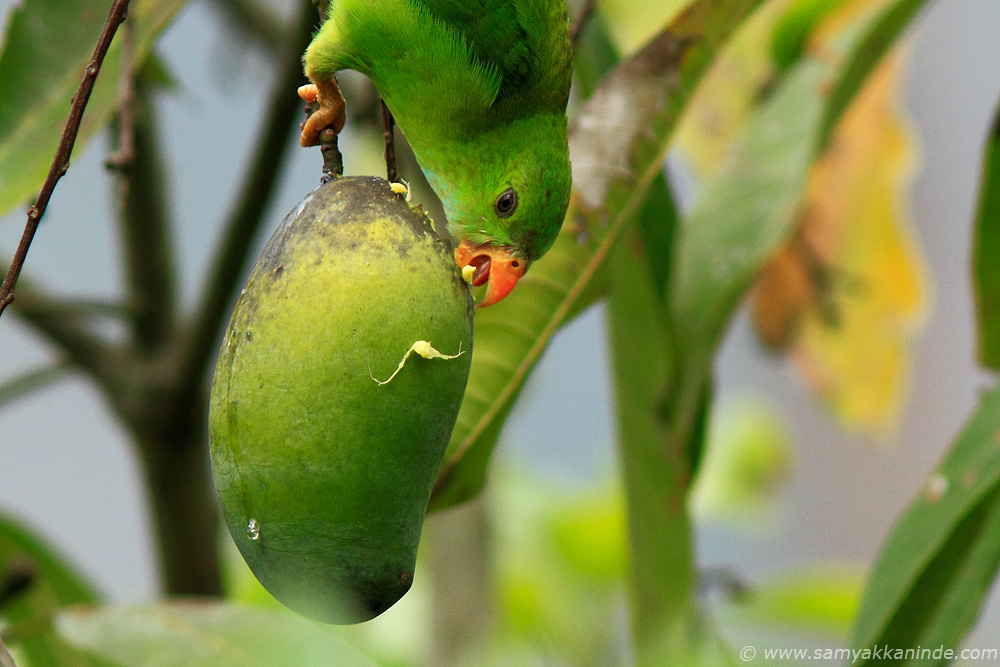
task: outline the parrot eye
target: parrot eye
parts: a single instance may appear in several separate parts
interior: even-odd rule
[[[516,209],[518,202],[517,192],[511,188],[509,188],[499,195],[495,202],[494,206],[497,216],[501,218],[506,218],[513,214]]]

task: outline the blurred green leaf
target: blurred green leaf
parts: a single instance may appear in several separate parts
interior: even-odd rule
[[[987,138],[980,190],[978,214],[974,234],[973,266],[975,295],[977,308],[979,357],[982,365],[1000,371],[1000,107],[998,107],[991,131]]]
[[[656,179],[650,187],[638,221],[639,236],[649,258],[656,258],[656,261],[647,261],[646,266],[651,275],[655,289],[660,301],[664,299],[670,275],[673,244],[679,220],[679,214],[668,178],[664,172],[661,178]]]
[[[791,65],[801,56],[809,35],[819,22],[830,12],[838,7],[845,0],[793,0],[783,14],[773,31],[771,39],[771,55],[776,65],[782,69]]]
[[[732,603],[726,605],[726,615],[741,623],[811,635],[818,633],[838,641],[846,641],[854,618],[864,581],[863,567],[830,564],[787,573],[760,583],[755,583],[749,591],[736,597]]]
[[[613,585],[622,580],[626,570],[625,519],[621,500],[617,494],[603,494],[579,498],[570,503],[565,503],[560,512],[551,518],[550,532],[561,559],[570,570],[597,584]]]
[[[591,490],[569,492],[549,484],[526,469],[502,466],[489,488],[495,515],[496,551],[493,561],[497,607],[495,633],[490,643],[502,647],[502,654],[488,664],[562,664],[583,667],[622,664],[621,647],[628,634],[620,622],[625,553],[624,518],[619,491],[609,484]],[[511,654],[510,646],[519,646],[523,656]],[[471,660],[461,664],[482,664]]]
[[[630,608],[637,666],[659,666],[664,664],[717,666],[732,663],[732,655],[703,616],[695,598],[697,579],[692,531],[687,505],[690,481],[699,465],[711,392],[707,388],[698,407],[691,416],[691,429],[679,429],[665,410],[676,363],[673,357],[664,291],[669,278],[668,264],[677,216],[668,187],[661,179],[662,188],[650,192],[637,227],[627,230],[611,257],[607,315],[614,380],[618,441],[627,508]]]
[[[36,195],[49,169],[72,99],[91,56],[111,5],[110,0],[24,0],[24,4],[12,11],[0,54],[0,216]],[[107,123],[117,102],[118,80],[121,74],[121,39],[117,35],[98,77],[81,126],[76,146],[77,152]],[[129,15],[135,26],[135,61],[140,63],[149,52],[154,40],[187,0],[136,0],[130,4]]]
[[[823,91],[823,96],[828,97],[823,124],[818,143],[819,147],[823,147],[846,109],[871,72],[909,26],[916,15],[928,0],[882,0],[875,5],[877,11],[873,21],[867,23],[861,39],[850,48],[843,51],[847,61],[840,64],[840,71],[832,90]]]
[[[672,396],[679,423],[696,409],[711,371],[711,360],[720,338],[745,291],[764,264],[794,230],[807,174],[827,135],[867,76],[924,0],[897,0],[860,15],[834,40],[824,58],[806,57],[788,71],[776,90],[752,114],[718,170],[703,183],[697,202],[678,230],[669,296],[678,358],[684,361]]]
[[[607,309],[621,465],[628,510],[630,573],[629,587],[632,625],[635,637],[637,665],[658,665],[667,655],[676,657],[676,664],[691,664],[694,659],[692,627],[696,581],[691,527],[685,503],[690,479],[688,441],[675,437],[675,430],[661,412],[673,372],[666,311],[654,280],[647,251],[635,230],[629,230],[611,259],[612,277]]]
[[[116,666],[127,667],[271,667],[282,665],[328,667],[332,665],[374,667],[374,663],[337,636],[332,628],[305,619],[289,612],[206,601],[187,601],[141,607],[113,605],[98,607],[78,607],[58,614],[55,624],[59,635],[67,642]]]
[[[47,623],[56,609],[71,604],[96,602],[97,595],[86,581],[47,544],[9,518],[0,517],[0,590],[0,595],[4,598],[0,607],[0,617],[13,635],[9,640],[33,666],[55,665],[70,667],[84,667],[95,664],[58,640]]]
[[[1000,565],[1000,386],[986,394],[968,424],[891,532],[870,575],[854,627],[852,645],[859,650],[881,644],[896,647],[936,646],[956,647],[975,619]],[[933,660],[915,660],[897,664],[939,664]]]
[[[483,484],[486,467],[501,426],[528,375],[556,331],[593,300],[595,285],[611,246],[642,205],[651,182],[658,177],[672,131],[692,91],[719,48],[745,16],[761,0],[700,0],[682,15],[668,30],[634,57],[613,70],[576,117],[570,137],[575,193],[565,224],[554,248],[523,278],[514,294],[503,302],[477,313],[473,365],[464,401],[431,501],[432,510],[449,506],[475,495]]]
[[[689,506],[697,519],[727,523],[736,528],[759,532],[768,528],[768,519],[773,510],[777,494],[790,475],[794,456],[786,426],[772,406],[760,400],[742,400],[738,402],[714,406],[706,453],[689,498]]]
[[[573,80],[574,91],[583,101],[591,96],[602,78],[620,59],[618,52],[610,37],[610,31],[600,12],[593,12],[585,29],[580,33],[573,57],[574,81]]]

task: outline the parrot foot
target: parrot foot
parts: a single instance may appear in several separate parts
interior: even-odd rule
[[[327,81],[322,81],[317,84],[308,84],[300,87],[297,92],[301,98],[308,103],[318,102],[319,106],[301,126],[300,146],[307,147],[320,144],[320,133],[329,127],[337,135],[343,128],[346,121],[346,104],[335,79],[331,78]]]

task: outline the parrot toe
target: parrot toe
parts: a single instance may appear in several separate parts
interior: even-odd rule
[[[331,79],[327,82],[322,82],[315,84],[308,84],[297,89],[299,96],[308,103],[318,103],[319,107],[314,110],[302,126],[300,138],[300,146],[307,147],[320,144],[320,133],[329,127],[338,135],[346,122],[346,104],[335,80]]]
[[[297,92],[300,98],[307,103],[311,103],[316,102],[318,95],[318,90],[316,84],[306,84],[298,88]]]

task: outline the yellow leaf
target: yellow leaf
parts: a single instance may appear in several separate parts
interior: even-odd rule
[[[799,234],[763,271],[754,293],[753,313],[763,340],[774,348],[788,349],[807,381],[846,424],[868,431],[883,432],[895,426],[907,391],[911,345],[925,318],[925,283],[923,262],[911,230],[904,198],[913,173],[915,153],[904,118],[899,113],[897,88],[901,58],[897,50],[875,70],[838,125],[828,148],[810,173]]]
[[[694,0],[656,0],[652,3],[648,0],[598,0],[597,6],[606,23],[613,43],[622,57],[628,56],[643,46],[666,26],[674,18]]]
[[[745,23],[717,57],[692,98],[677,129],[674,144],[682,153],[698,175],[703,176],[711,172],[744,122],[749,110],[773,75],[775,68],[770,55],[770,35],[788,6],[790,0],[773,0],[762,5]]]
[[[712,172],[729,147],[753,107],[765,95],[779,73],[774,58],[775,38],[781,38],[786,57],[788,35],[802,29],[806,36],[806,51],[820,58],[826,49],[826,45],[855,20],[859,14],[884,6],[889,0],[835,0],[804,2],[800,0],[770,0],[755,11],[720,53],[697,89],[678,127],[674,144],[697,175],[702,177]],[[624,4],[630,0],[604,0]]]

